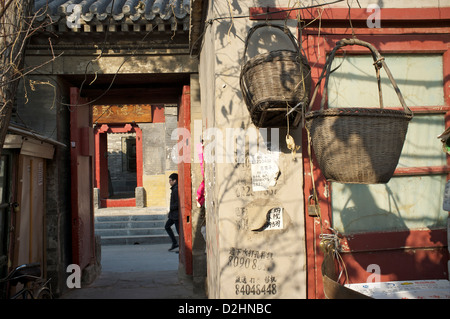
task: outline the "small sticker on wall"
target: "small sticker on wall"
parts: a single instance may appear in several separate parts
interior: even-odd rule
[[[253,229],[253,231],[257,232],[265,230],[272,230],[283,229],[283,208],[281,207],[276,207],[269,210],[266,215],[266,219],[265,223],[261,227],[257,229]]]

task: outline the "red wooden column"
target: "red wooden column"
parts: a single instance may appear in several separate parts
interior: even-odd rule
[[[107,149],[107,134],[103,134],[108,130],[108,125],[103,125],[95,128],[95,187],[99,189],[100,198],[108,198],[108,172],[107,155],[106,157]]]
[[[178,165],[178,187],[180,203],[180,253],[180,261],[185,267],[187,274],[192,274],[192,225],[191,221],[192,199],[191,170],[190,161],[181,161]],[[190,131],[190,87],[184,85],[179,109],[179,113],[178,128],[183,128]],[[186,140],[188,148],[190,148],[190,139]],[[190,158],[186,154],[182,154],[183,158]]]
[[[143,135],[142,131],[137,125],[134,129],[136,134],[136,169],[137,187],[143,187]]]

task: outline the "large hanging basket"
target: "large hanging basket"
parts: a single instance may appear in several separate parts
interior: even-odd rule
[[[397,165],[403,146],[409,122],[413,116],[412,112],[406,105],[401,93],[384,60],[376,49],[369,43],[356,39],[343,39],[338,42],[330,54],[315,89],[310,103],[309,110],[305,115],[305,123],[310,136],[318,164],[327,180],[345,183],[370,184],[387,183],[392,176]],[[328,81],[331,70],[331,65],[337,50],[346,45],[359,45],[370,49],[374,61],[378,82],[380,108],[338,108],[324,109],[324,104]],[[382,66],[385,70],[396,92],[402,106],[404,110],[388,110],[383,108],[380,77],[379,71]],[[325,85],[320,110],[310,112],[320,83],[325,75]]]
[[[242,93],[253,123],[258,127],[289,127],[293,128],[297,127],[300,122],[303,107],[309,102],[310,88],[311,84],[310,67],[306,58],[302,55],[295,39],[289,30],[281,26],[268,24],[258,24],[250,29],[245,42],[244,57],[244,64],[241,70],[240,79],[240,85]],[[277,50],[257,55],[245,63],[248,44],[250,38],[256,30],[263,27],[268,27],[277,28],[283,31],[285,35],[289,37],[294,47],[294,51],[288,50]]]

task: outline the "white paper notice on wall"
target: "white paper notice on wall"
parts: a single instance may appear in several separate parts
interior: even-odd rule
[[[278,152],[270,152],[268,153],[258,153],[254,158],[251,164],[252,182],[252,191],[264,191],[276,185],[279,172],[278,162],[279,154]]]
[[[449,180],[446,184],[444,194],[443,206],[443,210],[448,211],[450,211],[450,182]]]

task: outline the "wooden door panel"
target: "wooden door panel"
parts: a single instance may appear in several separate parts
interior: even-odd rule
[[[78,88],[71,88],[71,114],[70,118],[71,152],[71,185],[72,229],[72,253],[73,263],[78,264],[83,270],[88,264],[92,263],[95,257],[94,241],[93,190],[93,141],[92,118],[90,107],[87,100],[80,97]]]

